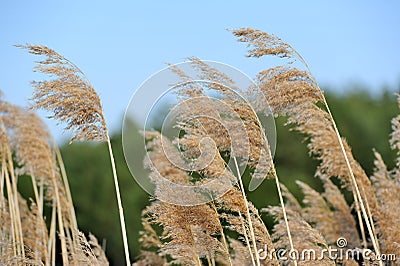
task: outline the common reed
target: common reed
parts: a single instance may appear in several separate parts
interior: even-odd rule
[[[174,125],[181,133],[171,138],[158,131],[143,131],[147,154],[143,163],[155,188],[151,203],[142,212],[143,229],[140,234],[141,252],[134,265],[360,265],[396,265],[400,263],[400,214],[398,206],[400,202],[400,158],[394,169],[388,170],[381,156],[375,151],[375,172],[369,178],[354,157],[346,140],[341,136],[326,99],[305,61],[294,48],[277,37],[258,30],[246,28],[232,31],[239,41],[249,45],[248,57],[276,56],[284,63],[259,72],[255,79],[256,85],[250,88],[240,88],[229,75],[194,57],[188,59],[193,71],[189,73],[174,65],[170,65],[171,70],[181,79],[175,86],[178,105],[173,110],[176,120]],[[54,265],[59,241],[63,265],[107,265],[107,260],[95,237],[89,234],[89,240],[79,231],[62,159],[58,150],[43,123],[32,111],[18,107],[0,100],[0,155],[2,171],[0,182],[0,264]],[[52,117],[66,124],[66,129],[73,132],[72,142],[90,140],[108,143],[118,204],[126,263],[130,265],[124,218],[111,144],[99,97],[82,71],[71,62],[50,48],[38,45],[20,46],[33,54],[45,56],[34,69],[50,76],[54,79],[32,83],[35,89],[32,99],[33,108],[52,112]],[[319,162],[315,175],[323,185],[322,193],[303,182],[293,180],[300,188],[304,197],[300,202],[279,180],[269,144],[264,127],[259,118],[259,111],[267,115],[287,117],[287,126],[304,136],[311,156]],[[248,198],[242,175],[244,170],[254,179],[273,179],[278,191],[280,206],[255,206]],[[333,257],[323,252],[330,247],[343,248],[340,238],[346,239],[345,247],[359,254],[369,250],[371,255],[367,260]],[[23,198],[17,188],[18,178],[30,177],[35,198],[28,200]],[[400,116],[392,120],[393,134],[389,137],[392,148],[400,154]],[[271,251],[281,249],[298,254],[312,250],[307,257],[296,257],[283,260]],[[43,209],[46,202],[51,208],[50,226],[46,227]],[[275,221],[272,228],[267,228],[261,215],[267,215]],[[395,260],[379,260],[381,254],[394,254]],[[352,194],[352,200],[346,199],[343,193],[346,189]],[[246,97],[253,98],[256,102],[249,102]]]
[[[70,141],[88,141],[107,142],[111,164],[118,207],[125,255],[126,264],[130,265],[129,249],[128,244],[125,221],[115,163],[109,135],[102,109],[100,99],[84,73],[77,66],[67,59],[53,50],[45,46],[39,45],[18,45],[18,47],[28,50],[30,54],[45,56],[44,60],[38,61],[34,70],[49,75],[55,79],[40,81],[33,81],[32,84],[34,91],[32,99],[34,109],[44,109],[52,113],[51,118],[58,120],[66,125],[65,129],[73,131],[73,136]]]
[[[2,135],[1,150],[1,164],[2,168],[1,187],[1,196],[0,200],[2,225],[1,230],[1,261],[8,265],[55,265],[57,254],[56,244],[59,240],[63,265],[77,265],[77,258],[86,259],[92,255],[93,259],[90,264],[95,265],[104,265],[106,261],[103,253],[98,251],[98,246],[92,238],[90,244],[86,244],[87,248],[83,254],[81,243],[85,243],[86,239],[78,239],[79,230],[77,226],[74,209],[66,177],[62,178],[63,173],[60,173],[61,157],[57,156],[58,150],[54,147],[52,137],[41,119],[32,111],[11,104],[1,99],[0,104],[0,123]],[[30,177],[35,199],[25,200],[18,190],[18,179]],[[46,227],[44,208],[48,203],[51,207],[50,227]]]
[[[256,78],[258,88],[251,88],[245,93],[262,92],[263,96],[252,106],[236,97],[235,92],[243,93],[245,88],[238,88],[231,78],[196,58],[188,58],[195,73],[187,73],[175,66],[169,65],[183,82],[175,86],[181,89],[177,93],[179,100],[186,103],[179,110],[180,118],[175,125],[185,133],[169,141],[167,151],[162,149],[164,136],[158,132],[146,132],[148,153],[153,164],[146,163],[153,175],[157,173],[174,182],[192,185],[222,177],[220,173],[226,173],[234,186],[220,198],[210,198],[209,203],[193,206],[177,206],[155,200],[143,213],[144,230],[140,239],[143,249],[136,265],[163,265],[169,263],[187,265],[276,265],[280,264],[319,265],[359,265],[354,258],[333,258],[326,254],[317,261],[312,257],[282,261],[274,255],[261,260],[259,252],[265,244],[269,250],[281,248],[301,252],[311,249],[319,255],[329,247],[341,248],[337,241],[343,237],[347,240],[346,247],[361,253],[366,248],[373,248],[370,260],[362,261],[366,265],[391,265],[395,261],[377,259],[382,254],[395,254],[399,259],[399,216],[395,205],[399,199],[398,176],[399,170],[388,171],[378,153],[375,174],[369,178],[353,156],[349,145],[341,136],[323,93],[304,60],[294,49],[279,38],[261,31],[247,28],[231,31],[240,41],[249,44],[249,57],[276,56],[283,60],[283,64],[259,72]],[[246,146],[246,136],[250,139],[248,148],[250,161],[240,162],[253,171],[261,162],[266,163],[261,178],[277,177],[274,165],[264,135],[264,130],[254,110],[265,110],[273,115],[287,117],[287,125],[305,136],[311,156],[320,162],[315,175],[322,183],[325,192],[318,192],[305,183],[297,182],[305,196],[301,203],[282,185],[276,185],[286,202],[280,207],[272,206],[262,209],[269,215],[275,218],[275,224],[271,231],[266,228],[255,206],[247,200],[246,193],[235,166],[247,147],[234,151],[234,144],[241,141]],[[179,147],[173,155],[199,159],[207,149],[215,156],[209,167],[214,169],[181,169],[170,162],[165,154]],[[233,109],[237,120],[225,114],[222,108],[216,105],[208,98],[206,90],[217,91],[222,102]],[[398,150],[399,136],[399,118],[394,118],[391,145]],[[172,189],[166,190],[155,182],[156,190],[162,193],[174,193],[169,197],[176,197],[180,193]],[[353,202],[349,204],[343,195],[341,189],[349,190],[353,196]],[[207,137],[213,140],[214,146],[201,146],[201,141]],[[240,123],[247,134],[237,134],[233,128],[240,128]],[[192,80],[208,80],[207,85],[195,84]],[[332,182],[336,177],[342,182],[340,188]],[[201,176],[200,181],[193,179],[193,171]],[[184,117],[196,117],[195,121],[191,120]],[[389,190],[393,198],[386,196]],[[186,196],[180,195],[183,203]],[[269,109],[262,107],[269,105]]]
[[[380,252],[378,242],[374,230],[374,225],[371,213],[375,210],[376,203],[370,182],[362,169],[352,156],[349,146],[341,137],[326,100],[322,92],[304,60],[293,48],[276,37],[254,29],[241,29],[233,32],[241,41],[249,43],[253,48],[249,51],[249,56],[260,57],[266,55],[278,55],[282,58],[286,58],[293,62],[297,60],[307,68],[303,71],[289,66],[280,66],[260,72],[258,77],[260,86],[265,92],[274,112],[278,114],[289,115],[288,124],[295,124],[295,129],[307,135],[310,140],[308,147],[321,161],[318,171],[325,173],[329,176],[338,176],[346,187],[348,183],[354,195],[355,204],[359,206],[375,251],[379,257]],[[277,91],[281,97],[274,97]],[[323,109],[317,104],[322,104]]]

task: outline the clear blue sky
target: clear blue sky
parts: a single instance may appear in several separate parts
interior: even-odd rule
[[[202,59],[214,60],[229,64],[252,76],[263,67],[263,62],[244,58],[245,47],[236,41],[225,28],[254,27],[279,36],[297,49],[307,62],[320,84],[330,86],[342,91],[350,88],[347,84],[356,83],[363,84],[373,91],[378,91],[385,85],[397,90],[400,82],[400,1],[245,1],[185,1],[93,1],[27,1],[1,0],[0,5],[0,89],[5,93],[5,99],[20,105],[26,105],[26,100],[31,94],[29,81],[39,77],[31,72],[35,58],[12,46],[19,43],[30,43],[47,45],[73,61],[85,72],[101,97],[107,122],[112,130],[119,130],[123,113],[133,92],[145,79],[165,66],[165,62],[178,63],[188,56],[196,56]],[[58,140],[63,139],[60,127],[56,128],[54,123],[49,123],[52,132]]]

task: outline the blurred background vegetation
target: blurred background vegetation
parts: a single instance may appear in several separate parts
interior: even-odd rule
[[[63,144],[61,149],[70,183],[80,229],[87,233],[92,232],[106,247],[107,255],[112,265],[123,265],[123,250],[118,217],[117,206],[109,158],[106,145],[89,143],[75,143],[71,145]],[[381,153],[389,166],[393,166],[395,154],[389,147],[388,138],[391,131],[391,119],[399,113],[394,92],[400,88],[385,90],[379,94],[371,94],[365,90],[353,88],[346,93],[333,93],[331,89],[326,93],[328,102],[334,115],[340,131],[350,144],[357,159],[364,168],[368,175],[372,174],[374,157],[372,152],[374,148]],[[301,180],[320,190],[320,183],[313,177],[317,163],[309,158],[304,137],[283,126],[285,120],[280,118],[277,121],[277,146],[275,158],[276,167],[281,180],[297,197],[301,199],[300,192],[293,181],[297,179]],[[132,259],[137,256],[139,249],[138,240],[141,227],[140,217],[142,209],[149,203],[148,196],[133,179],[128,169],[123,155],[121,133],[117,131],[112,137],[112,141],[120,183]],[[249,199],[259,208],[278,203],[275,186],[273,180],[267,180],[255,191],[248,194]],[[139,164],[143,158],[137,158]],[[265,216],[267,223],[271,223]]]

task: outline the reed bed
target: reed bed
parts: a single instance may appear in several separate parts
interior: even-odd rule
[[[250,96],[254,93],[262,93],[253,107],[222,84],[240,90],[230,77],[194,57],[188,59],[195,72],[186,73],[176,65],[171,68],[181,79],[178,96],[185,105],[178,110],[179,115],[175,126],[185,133],[170,140],[157,131],[144,131],[148,156],[143,162],[155,184],[155,193],[142,215],[141,246],[140,256],[134,259],[134,265],[361,265],[399,265],[400,259],[400,116],[392,119],[391,147],[398,152],[399,158],[394,169],[388,170],[381,156],[375,151],[375,172],[370,178],[353,156],[349,145],[341,135],[323,93],[303,58],[289,45],[277,37],[255,29],[244,28],[232,31],[233,35],[248,46],[248,56],[258,58],[269,56],[280,57],[282,64],[260,71],[255,79],[258,88],[245,90]],[[18,45],[30,53],[44,57],[35,67],[35,71],[50,75],[51,79],[32,82],[34,90],[30,109],[20,108],[0,98],[0,158],[1,162],[0,197],[0,264],[11,265],[109,265],[105,254],[94,235],[86,236],[79,230],[63,161],[57,146],[42,120],[34,113],[33,109],[44,109],[51,113],[51,117],[66,125],[66,129],[74,132],[71,141],[91,141],[104,142],[108,145],[117,200],[126,265],[131,265],[124,216],[111,144],[99,97],[81,69],[52,49],[39,45]],[[324,191],[318,192],[307,184],[294,180],[305,196],[300,203],[280,181],[263,125],[256,113],[260,111],[267,115],[286,116],[288,128],[303,134],[311,157],[319,162],[314,176],[322,182]],[[270,180],[276,184],[280,206],[254,206],[248,199],[239,168],[244,166],[253,178]],[[199,169],[183,169],[171,162],[166,152],[196,159],[207,153],[214,155],[210,163]],[[323,251],[331,247],[351,249],[358,254],[368,251],[368,259],[333,257]],[[169,182],[186,186],[200,186],[211,181],[217,184],[198,194],[184,194],[170,187]],[[273,252],[264,257],[266,251],[281,250],[301,252],[311,250],[321,256],[304,258],[295,257],[284,260]],[[21,177],[29,179],[34,193],[34,198],[24,199],[18,190],[18,181]],[[227,110],[210,100],[205,90],[218,92]],[[262,215],[273,217],[275,221],[273,228],[266,228]],[[206,203],[191,205],[194,195],[208,199]],[[210,81],[205,86],[186,82],[199,78]],[[228,184],[232,186],[220,197],[212,197]],[[202,116],[205,112],[212,113],[219,121]],[[351,203],[344,198],[344,190],[352,194]],[[179,205],[167,202],[177,197],[183,202]],[[378,259],[386,254],[396,255],[390,259]],[[243,145],[243,131],[247,137],[249,145]],[[212,145],[205,144],[204,139],[212,140]],[[44,211],[46,205],[51,210],[48,215]],[[340,239],[347,241],[344,247]],[[229,110],[234,110],[234,115],[229,114]],[[199,117],[194,121],[187,118]]]

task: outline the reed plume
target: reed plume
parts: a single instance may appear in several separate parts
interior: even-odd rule
[[[359,238],[356,224],[352,215],[351,216],[351,211],[339,190],[337,188],[329,179],[325,178],[324,181],[324,185],[327,190],[321,194],[313,189],[305,183],[298,181],[297,183],[301,188],[304,195],[303,203],[305,206],[302,210],[301,214],[304,219],[323,235],[329,245],[336,245],[336,240],[343,236],[347,241],[349,248],[355,248],[360,246]]]
[[[290,192],[286,187],[282,185],[286,202],[286,207],[291,213],[299,216],[305,222],[309,225],[322,236],[327,245],[331,247],[337,247],[337,240],[343,237],[346,239],[347,243],[346,247],[353,249],[357,249],[360,245],[359,235],[357,229],[356,224],[352,215],[351,210],[339,189],[330,179],[323,176],[317,176],[322,180],[325,190],[323,193],[319,193],[304,183],[297,181],[305,196],[303,200],[304,206],[300,205],[296,198]],[[358,262],[351,258],[335,258],[336,265],[358,265]]]
[[[343,195],[339,189],[330,179],[320,175],[320,178],[323,182],[324,191],[322,194],[331,210],[335,219],[333,225],[329,225],[334,228],[331,232],[333,233],[329,235],[324,234],[329,244],[333,245],[339,237],[345,237],[350,248],[355,248],[360,246],[360,235],[357,230],[356,222],[354,218],[351,213],[352,209],[347,203]]]
[[[194,74],[189,75],[176,66],[171,66],[172,70],[180,77],[182,82],[176,85],[179,104],[172,110],[177,118],[175,126],[186,133],[171,140],[159,132],[149,131],[144,132],[148,154],[143,164],[151,171],[149,176],[155,185],[155,197],[174,203],[179,199],[179,205],[188,205],[201,199],[210,203],[193,206],[181,206],[155,201],[145,211],[145,223],[160,224],[163,229],[161,237],[153,247],[157,253],[145,249],[139,262],[165,259],[171,255],[173,263],[200,264],[199,258],[210,262],[217,261],[222,264],[233,265],[235,260],[239,262],[239,256],[245,256],[252,265],[277,265],[276,258],[260,261],[257,250],[266,246],[272,250],[273,246],[268,231],[254,206],[247,200],[239,171],[239,166],[254,168],[253,178],[271,178],[269,174],[272,163],[272,157],[260,122],[253,108],[241,96],[241,91],[230,77],[196,58],[189,58]],[[230,242],[225,234],[228,230],[240,235],[246,254],[239,254],[239,249],[230,254]],[[198,189],[199,193],[185,194],[178,185],[171,187],[170,182],[180,185],[193,186],[206,185],[205,189]],[[218,101],[208,96],[207,91],[213,91],[221,95]],[[147,224],[143,235],[148,237],[151,231]],[[190,224],[190,231],[187,224],[182,229],[182,219]],[[232,241],[236,248],[240,247],[237,242]],[[141,246],[145,247],[149,243],[144,241]],[[192,82],[200,79],[208,82]],[[224,195],[219,198],[212,195],[221,195],[222,191]],[[228,192],[222,190],[233,186]],[[208,228],[214,223],[212,230],[202,228]],[[208,219],[200,218],[206,215],[210,217]],[[191,164],[184,163],[194,159]],[[174,163],[170,162],[173,157]],[[228,153],[230,158],[226,159]]]
[[[392,170],[389,171],[381,155],[376,151],[374,151],[375,159],[375,169],[371,178],[376,196],[377,200],[377,214],[376,221],[378,238],[382,248],[382,251],[387,254],[395,254],[397,259],[396,262],[400,264],[400,256],[399,252],[400,248],[400,232],[398,227],[400,214],[398,206],[400,203],[400,114],[392,119],[392,132],[389,141],[391,145],[391,148],[397,152],[397,156],[396,167]],[[397,102],[400,107],[400,95],[397,95]]]
[[[58,153],[58,149],[53,146],[54,142],[46,127],[39,117],[32,111],[11,104],[1,99],[0,104],[1,146],[1,163],[2,167],[1,192],[7,191],[7,199],[1,196],[0,203],[2,210],[2,220],[4,225],[1,229],[1,233],[4,237],[7,229],[10,233],[7,240],[2,238],[1,243],[4,247],[3,251],[13,250],[13,257],[11,261],[19,264],[30,265],[47,265],[54,264],[56,259],[57,225],[63,260],[63,265],[74,264],[73,259],[82,252],[77,235],[78,229],[72,199],[68,187],[68,181],[66,177],[61,178],[59,164],[63,167],[62,160]],[[31,179],[35,198],[28,203],[20,194],[17,187],[17,179],[28,175]],[[52,208],[50,230],[47,229],[44,214],[44,206],[48,201]],[[8,255],[2,254],[2,259],[6,259]],[[95,241],[95,237],[91,236],[91,242]],[[101,262],[93,265],[105,265]],[[17,164],[14,168],[14,159]]]
[[[70,141],[84,141],[88,140],[102,142],[107,142],[111,163],[118,206],[125,256],[126,264],[130,265],[129,251],[124,217],[116,168],[109,135],[102,109],[100,100],[96,92],[83,72],[75,65],[70,61],[50,48],[40,45],[18,45],[18,47],[28,50],[30,54],[45,56],[45,59],[37,62],[34,70],[44,74],[50,75],[54,79],[43,81],[35,81],[31,83],[34,88],[32,100],[34,109],[44,109],[53,114],[50,117],[66,124],[65,129],[73,131],[73,136]]]
[[[275,249],[269,233],[258,212],[258,209],[250,202],[248,202],[249,211],[253,227],[254,236],[256,243],[252,243],[248,237],[251,234],[246,215],[247,208],[240,190],[238,187],[234,187],[216,201],[217,207],[220,213],[220,217],[227,230],[234,232],[240,236],[239,239],[243,240],[242,244],[247,248],[246,254],[240,254],[248,259],[248,264],[252,263],[256,265],[255,256],[252,251],[252,247],[258,250],[266,248],[269,250]],[[260,264],[277,265],[278,263],[275,257],[268,257],[260,261]],[[235,251],[234,258],[239,256],[239,249]],[[238,249],[239,247],[237,242],[233,241]]]
[[[43,217],[35,203],[31,203],[31,206],[29,207],[25,199],[20,195],[18,195],[19,201],[19,207],[21,211],[22,231],[26,250],[30,251],[31,255],[31,259],[35,264],[39,265],[43,262],[48,263],[50,260],[49,255],[47,251],[48,245],[48,231]]]
[[[69,254],[71,259],[70,264],[73,265],[92,265],[105,266],[109,265],[108,260],[107,260],[104,252],[98,242],[96,238],[91,234],[89,234],[89,241],[82,232],[77,231],[75,238],[79,239],[79,245],[73,248],[75,250],[69,250]]]
[[[18,107],[3,101],[2,104],[2,115],[4,123],[8,131],[12,150],[16,155],[16,161],[21,167],[16,169],[16,173],[19,175],[25,174],[31,176],[33,190],[35,195],[38,215],[36,215],[37,219],[42,219],[44,199],[39,191],[46,190],[46,198],[56,207],[57,213],[57,217],[61,239],[63,262],[68,263],[67,252],[67,248],[65,240],[65,230],[67,230],[70,216],[71,203],[67,201],[63,187],[59,179],[58,170],[53,152],[49,144],[50,136],[43,122],[32,112]],[[51,237],[54,242],[57,236],[54,234]]]
[[[156,231],[153,228],[150,222],[146,219],[142,219],[143,230],[140,233],[139,241],[141,245],[142,249],[139,256],[137,261],[133,265],[139,266],[152,265],[165,265],[167,262],[166,258],[159,254],[159,250],[162,246],[162,242]],[[146,210],[144,210],[143,215],[146,215]]]
[[[150,265],[159,266],[166,265],[167,263],[167,261],[162,257],[156,254],[155,252],[145,251],[142,250],[139,255],[138,260],[134,263],[132,264],[135,266],[146,266]]]
[[[12,151],[15,152],[15,159],[19,166],[16,170],[17,175],[30,175],[36,188],[36,182],[41,185],[45,185],[51,188],[54,184],[52,178],[58,170],[53,152],[50,143],[51,137],[43,121],[34,113],[26,109],[21,108],[2,100],[1,104],[2,108],[1,113],[4,124],[8,132]],[[43,199],[39,199],[39,193],[35,190],[36,202],[40,211],[43,206]],[[48,199],[52,199],[52,195],[48,195]]]
[[[48,75],[55,78],[45,81],[33,81],[32,85],[34,89],[32,100],[34,109],[43,109],[49,112],[53,113],[50,117],[66,124],[65,130],[70,130],[74,133],[71,141],[78,140],[90,140],[102,142],[106,142],[108,134],[100,100],[96,92],[82,71],[70,61],[50,48],[40,45],[18,45],[19,48],[27,49],[31,54],[45,56],[45,60],[39,60],[33,70]]]
[[[287,188],[283,186],[287,209],[293,214],[298,215],[306,223],[312,227],[315,231],[320,233],[326,243],[330,247],[337,247],[337,241],[342,238],[346,239],[346,247],[352,249],[357,250],[360,245],[359,236],[354,218],[351,214],[351,210],[340,191],[326,176],[317,176],[323,181],[325,190],[323,193],[319,193],[306,184],[299,181],[297,181],[305,196],[303,200],[304,207],[301,206],[295,197],[291,194]],[[358,265],[358,263],[352,258],[334,257],[336,265]]]
[[[163,229],[162,239],[167,240],[161,247],[160,254],[165,256],[168,255],[172,257],[174,263],[189,265],[200,265],[200,258],[214,258],[216,252],[222,252],[223,245],[216,236],[219,232],[219,222],[217,214],[213,212],[212,208],[206,205],[190,206],[181,206],[158,202],[154,202],[146,211],[152,216],[153,222],[162,225]]]
[[[323,254],[323,257],[318,257],[318,265],[336,265],[334,261],[326,254],[322,253],[322,249],[327,249],[328,245],[322,235],[317,230],[313,228],[297,213],[291,210],[287,210],[288,217],[290,228],[292,228],[292,236],[294,244],[298,253],[297,257],[300,258],[299,265],[315,265],[316,258],[315,255],[319,256]],[[277,249],[282,248],[286,250],[290,250],[290,248],[286,231],[286,224],[283,222],[281,209],[277,207],[271,207],[263,211],[266,211],[275,218],[277,223],[274,225],[272,237],[274,241],[275,246]],[[288,266],[291,259],[293,260],[288,253],[284,256],[289,259]],[[312,250],[316,253],[311,253],[307,254],[306,250]]]
[[[375,171],[371,178],[374,186],[377,199],[377,205],[378,213],[376,225],[378,235],[378,239],[381,245],[382,252],[386,254],[395,254],[397,259],[396,262],[400,264],[400,231],[398,227],[400,214],[398,207],[400,203],[400,192],[399,171],[397,167],[394,171],[388,171],[386,166],[380,154],[375,151]]]
[[[249,253],[248,248],[242,241],[237,240],[233,238],[229,238],[230,248],[231,246],[232,252],[232,265],[250,265],[252,264],[252,260],[250,256],[251,253]]]
[[[379,246],[376,236],[372,216],[375,210],[376,202],[370,181],[363,170],[352,156],[349,146],[341,137],[324,96],[303,58],[290,46],[277,37],[258,30],[247,28],[232,31],[234,35],[239,38],[239,41],[247,43],[250,48],[248,57],[261,57],[267,55],[279,56],[291,63],[301,63],[307,68],[303,70],[290,66],[281,65],[258,73],[258,83],[266,98],[274,114],[288,116],[288,123],[294,125],[296,130],[309,137],[309,149],[321,162],[319,168],[320,172],[330,177],[335,176],[339,177],[348,188],[353,192],[355,203],[361,210],[357,209],[359,217],[363,217],[376,254],[380,255]]]
[[[10,219],[9,228],[10,234],[8,233],[10,237],[6,242],[6,247],[10,242],[13,252],[14,258],[23,260],[25,257],[25,251],[22,232],[21,218],[20,214],[17,184],[17,179],[14,173],[15,171],[12,153],[11,142],[6,129],[3,117],[1,114],[0,119],[1,151],[1,189],[1,196],[3,212]],[[0,103],[0,113],[3,114],[8,106],[1,98]]]
[[[182,263],[186,265],[199,265],[201,259],[207,257],[214,260],[217,252],[223,252],[223,244],[216,236],[220,234],[220,223],[217,213],[209,206],[204,204],[196,206],[181,206],[159,201],[153,201],[151,206],[147,207],[143,214],[144,218],[145,230],[141,239],[143,248],[152,247],[159,251],[155,254],[145,250],[141,256],[141,261],[155,260],[156,255],[161,258],[156,260],[159,261],[164,257],[171,256],[173,263]],[[178,184],[190,186],[192,177],[188,175],[186,171],[180,169],[171,163],[166,156],[173,154],[175,147],[165,138],[161,140],[161,134],[157,132],[150,132],[146,131],[145,136],[147,140],[147,145],[149,157],[144,164],[153,171],[150,175],[156,185],[155,192],[155,196],[167,200],[172,200],[172,196],[180,198],[183,205],[190,204],[199,194],[185,194],[167,183],[162,179]],[[163,230],[161,237],[157,238],[154,234],[151,224],[161,226]]]
[[[182,128],[187,134],[179,141],[184,144],[187,138],[201,139],[206,136],[208,136],[215,141],[218,151],[216,158],[220,158],[218,154],[229,151],[231,159],[227,166],[231,171],[231,175],[236,176],[236,184],[242,194],[243,202],[246,208],[241,212],[245,215],[249,232],[245,232],[250,236],[254,250],[255,264],[260,265],[258,257],[255,230],[249,202],[246,197],[241,175],[238,166],[243,164],[253,169],[252,175],[252,179],[277,178],[273,165],[271,151],[262,126],[255,111],[251,105],[242,96],[246,95],[245,91],[237,86],[231,77],[197,58],[191,57],[189,62],[197,75],[191,77],[191,80],[206,80],[205,87],[195,90],[195,95],[187,93],[186,97],[198,97],[205,94],[204,90],[217,91],[221,96],[221,102],[214,102],[210,101],[204,104],[194,104],[185,110],[187,114],[197,117],[202,114],[206,114],[203,122],[199,118],[201,130],[193,131],[193,126],[190,125]],[[210,119],[209,114],[217,112],[215,116],[218,119]],[[182,81],[188,81],[188,75],[182,77]],[[181,92],[181,95],[188,91],[185,87]],[[181,72],[177,71],[178,75],[182,76]],[[242,163],[237,161],[242,158]],[[204,110],[205,107],[212,110]]]

